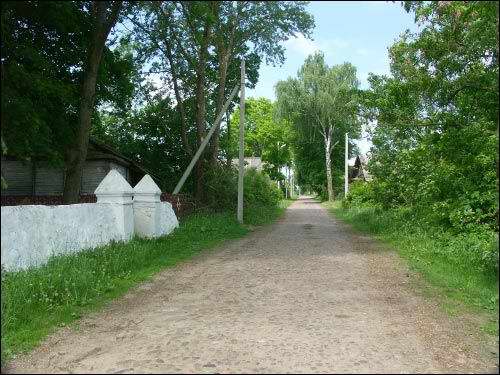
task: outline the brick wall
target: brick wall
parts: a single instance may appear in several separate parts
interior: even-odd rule
[[[162,193],[160,198],[162,202],[167,202],[171,203],[173,209],[177,216],[178,217],[182,217],[188,215],[196,209],[197,205],[194,199],[190,195],[184,194],[180,194],[174,195],[164,192],[166,193]]]

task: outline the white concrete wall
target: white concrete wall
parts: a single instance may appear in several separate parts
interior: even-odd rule
[[[153,201],[149,199],[147,189],[143,189],[137,203],[133,203],[133,189],[117,170],[111,170],[95,191],[97,203],[52,206],[39,205],[7,206],[1,207],[1,265],[8,270],[17,270],[45,264],[51,256],[72,253],[101,246],[113,241],[128,241],[136,234],[142,237],[156,237],[168,234],[178,227],[178,221],[170,203],[160,201],[155,190]],[[144,179],[148,184],[148,188],[158,188],[147,174]]]
[[[109,205],[88,203],[83,204],[52,206],[36,205],[14,206],[1,207],[1,263],[7,270],[22,269],[43,264],[53,255],[72,253],[104,245],[113,240],[124,240],[126,236],[122,229],[117,222],[118,217]]]

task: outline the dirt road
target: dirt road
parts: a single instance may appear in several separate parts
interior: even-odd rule
[[[335,373],[495,372],[499,350],[491,343],[481,342],[465,318],[449,318],[436,304],[421,296],[414,284],[416,276],[409,273],[396,255],[383,249],[368,237],[353,234],[346,226],[331,218],[323,208],[311,199],[300,199],[289,208],[283,218],[271,226],[257,230],[243,239],[231,242],[213,251],[207,252],[173,269],[167,269],[100,312],[82,319],[79,330],[65,328],[49,338],[37,350],[12,362],[8,372],[145,373]]]

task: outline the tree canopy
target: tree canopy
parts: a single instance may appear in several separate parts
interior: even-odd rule
[[[318,52],[307,57],[296,78],[290,78],[285,81],[281,81],[276,84],[277,104],[278,111],[282,117],[287,119],[293,124],[296,136],[295,145],[295,151],[300,182],[310,186],[318,187],[316,176],[324,176],[322,186],[327,185],[328,200],[334,199],[332,163],[332,153],[334,149],[345,150],[344,141],[344,135],[348,132],[351,138],[356,138],[360,132],[361,122],[359,118],[359,83],[356,77],[356,69],[352,64],[346,63],[330,67],[326,64],[323,53]],[[319,167],[320,153],[312,152],[320,143],[323,147],[324,174],[317,169],[311,171],[311,166]]]
[[[495,186],[495,156],[498,152],[498,66],[497,11],[493,2],[405,2],[406,10],[415,12],[415,20],[421,24],[421,31],[413,34],[405,33],[389,50],[392,77],[371,75],[366,104],[377,127],[372,129],[373,151],[370,167],[380,189],[379,199],[386,206],[402,205],[428,207],[434,219],[460,228],[475,223],[488,223],[494,226],[497,213]]]
[[[292,131],[291,124],[285,120],[279,119],[276,113],[274,104],[269,99],[263,98],[250,98],[246,100],[245,109],[245,156],[261,157],[262,161],[266,163],[264,168],[271,178],[275,180],[283,180],[284,176],[280,170],[285,166],[291,166],[292,160],[291,148],[292,146]],[[238,133],[240,116],[239,107],[231,117],[229,133],[227,128],[223,136],[223,148],[230,159],[238,156]]]
[[[5,1],[1,7],[2,28],[1,49],[1,78],[2,84],[1,111],[2,135],[10,154],[22,158],[45,159],[60,165],[64,164],[64,152],[75,135],[78,116],[80,89],[86,50],[91,27],[91,17],[89,13],[89,2],[65,2]],[[103,62],[99,68],[96,92],[96,105],[110,105],[117,109],[127,110],[133,91],[133,65],[132,56],[119,49],[112,50],[105,48],[103,56]],[[98,115],[92,121],[98,122]]]

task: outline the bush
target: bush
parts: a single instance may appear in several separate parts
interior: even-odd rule
[[[217,166],[207,170],[205,175],[206,197],[205,202],[209,208],[216,211],[228,210],[235,210],[237,206],[237,194],[238,174],[237,169],[233,167],[229,168],[222,166]],[[282,192],[272,180],[267,175],[252,168],[245,171],[244,182],[244,203],[248,206],[262,206],[277,207],[283,196]]]
[[[278,206],[279,202],[284,198],[282,192],[278,187],[269,177],[269,176],[252,168],[246,171],[244,178],[244,200],[246,205],[262,205],[274,207]]]
[[[355,206],[364,206],[368,204],[373,206],[375,202],[375,193],[373,183],[369,182],[357,181],[352,183],[349,187],[349,191],[347,197],[343,201],[343,206],[347,208]]]
[[[236,168],[228,168],[221,166],[216,166],[206,170],[204,177],[205,179],[205,202],[209,209],[217,211],[223,211],[228,209],[232,210],[236,208],[237,202],[237,180],[238,176]]]

